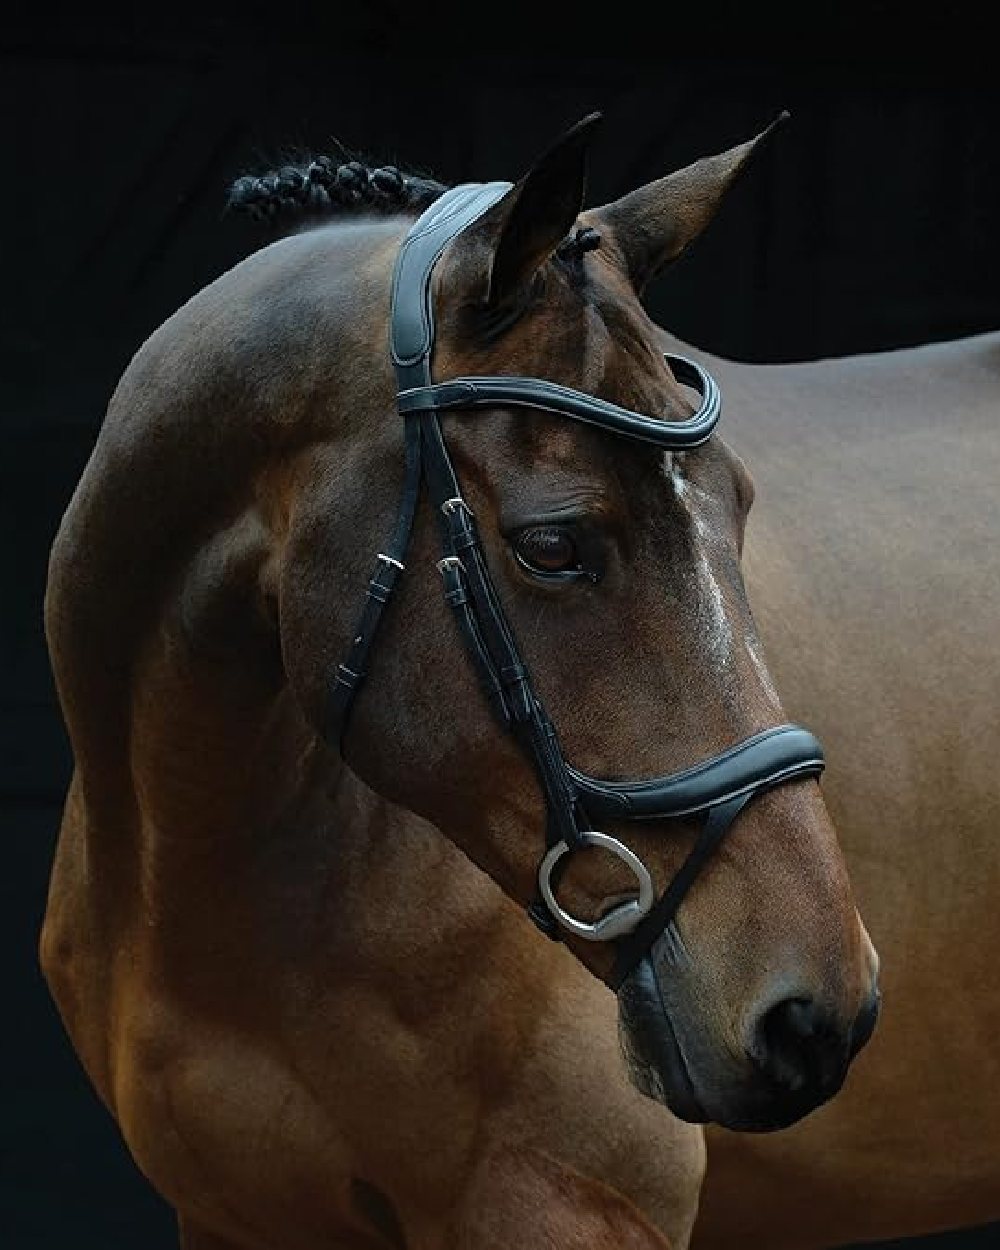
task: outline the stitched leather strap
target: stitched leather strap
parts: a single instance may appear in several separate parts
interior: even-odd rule
[[[672,775],[635,781],[608,782],[588,776],[569,767],[570,774],[591,815],[611,819],[655,819],[679,817],[698,812],[716,804],[752,792],[765,784],[769,787],[800,776],[818,775],[824,770],[824,755],[821,743],[808,731],[796,725],[781,725],[761,732],[690,768]]]
[[[400,249],[394,271],[391,297],[390,354],[396,372],[399,391],[431,385],[429,362],[434,340],[434,324],[430,285],[434,266],[448,242],[467,228],[510,189],[511,183],[495,182],[487,184],[463,184],[448,190],[426,210],[410,230]]]
[[[696,362],[684,357],[664,353],[664,358],[677,380],[698,390],[700,397],[699,410],[690,418],[681,422],[663,420],[628,410],[598,398],[546,380],[519,376],[463,377],[401,391],[398,397],[399,410],[403,413],[461,410],[468,413],[487,406],[523,406],[565,416],[668,449],[685,450],[702,445],[711,435],[721,415],[721,396],[715,380]]]
[[[368,671],[368,660],[379,626],[404,569],[419,496],[421,480],[421,443],[418,417],[410,416],[404,422],[405,473],[403,494],[392,534],[384,551],[377,555],[374,569],[369,581],[365,602],[345,659],[339,664],[327,698],[324,727],[324,738],[340,747],[354,698]]]
[[[617,992],[622,982],[648,951],[652,944],[673,920],[681,903],[706,863],[729,830],[739,813],[757,791],[748,791],[712,807],[709,812],[694,846],[669,884],[665,892],[637,927],[625,937],[618,940],[614,967],[608,982],[611,988]]]

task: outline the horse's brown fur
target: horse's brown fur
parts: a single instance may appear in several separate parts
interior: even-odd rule
[[[491,719],[439,598],[432,517],[420,514],[404,590],[385,624],[341,757],[319,737],[324,693],[350,632],[372,556],[388,531],[401,482],[399,432],[385,347],[389,273],[406,221],[341,224],[274,244],[210,285],[151,337],[125,374],[52,551],[45,623],[75,760],[42,941],[43,967],[77,1051],[142,1169],[179,1211],[191,1242],[208,1235],[247,1248],[456,1244],[471,1218],[515,1219],[520,1197],[483,1170],[483,1159],[542,1149],[561,1170],[612,1185],[682,1247],[690,1230],[701,1166],[700,1136],[627,1087],[606,989],[607,954],[576,942],[570,954],[545,942],[451,845],[453,841],[522,905],[531,895],[544,824],[531,768]],[[678,463],[553,420],[503,413],[448,423],[448,436],[514,628],[575,763],[595,773],[666,773],[783,718],[759,659],[737,563],[749,493],[740,463],[719,441]],[[756,1021],[784,993],[815,998],[847,1037],[874,984],[874,959],[817,786],[798,782],[752,803],[683,908],[680,941],[658,956],[664,1000],[706,1115],[765,1124],[789,1115],[785,1092],[765,1081],[747,1049]],[[546,196],[525,220],[533,181],[449,251],[438,275],[439,371],[542,373],[649,411],[681,416],[687,409],[630,285],[628,211],[587,216],[609,233],[605,250],[588,258],[586,286],[546,259],[574,219],[573,194]],[[572,502],[586,510],[608,557],[603,585],[573,598],[538,589],[514,564],[502,534],[512,523]],[[746,153],[638,200],[646,240],[661,199],[664,231],[699,230]],[[690,832],[655,826],[625,833],[663,884],[679,864]],[[619,886],[613,871],[589,861],[572,865],[565,884],[572,907],[595,907]]]

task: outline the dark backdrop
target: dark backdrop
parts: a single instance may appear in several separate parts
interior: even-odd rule
[[[795,360],[910,344],[1000,328],[1000,159],[997,146],[1000,98],[991,81],[987,39],[957,6],[933,16],[876,3],[772,10],[715,4],[692,13],[467,9],[434,16],[399,4],[367,9],[241,6],[239,13],[100,14],[25,7],[0,35],[4,298],[0,303],[2,654],[0,689],[0,814],[4,849],[4,1092],[0,1125],[0,1244],[14,1250],[172,1246],[171,1216],[135,1170],[74,1058],[37,972],[35,946],[69,758],[51,684],[40,623],[47,546],[91,447],[114,382],[143,338],[184,299],[264,240],[258,229],[222,214],[227,181],[295,153],[328,150],[335,139],[366,156],[419,168],[448,181],[516,176],[561,129],[596,107],[607,116],[593,155],[589,201],[596,202],[751,134],[786,106],[793,120],[734,192],[711,230],[649,294],[652,314],[687,340],[716,352],[755,361]],[[998,1229],[940,1239],[940,1246],[994,1246]]]

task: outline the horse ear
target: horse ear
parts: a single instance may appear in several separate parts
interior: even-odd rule
[[[492,310],[504,309],[519,301],[534,274],[565,238],[581,210],[584,195],[587,151],[592,132],[602,115],[595,112],[583,118],[561,136],[505,195],[482,216],[469,233],[487,240],[490,250],[484,303]]]
[[[725,195],[755,154],[789,115],[784,110],[769,126],[749,141],[716,155],[702,159],[665,177],[640,187],[615,201],[589,212],[588,221],[599,231],[603,225],[609,229],[624,259],[628,274],[636,291],[640,292],[660,268],[676,259],[688,245],[698,237],[715,216]]]

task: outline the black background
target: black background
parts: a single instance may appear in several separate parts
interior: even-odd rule
[[[445,181],[516,177],[563,128],[596,107],[606,116],[593,153],[588,201],[594,203],[749,136],[785,107],[793,118],[729,199],[711,230],[648,295],[653,316],[685,339],[711,351],[751,361],[784,361],[883,349],[1000,328],[1000,92],[993,82],[990,36],[971,10],[955,5],[935,11],[878,3],[769,8],[717,4],[673,12],[650,8],[369,8],[243,5],[236,11],[78,13],[76,9],[24,7],[0,31],[0,104],[3,140],[0,354],[2,605],[0,691],[0,826],[3,842],[3,1114],[0,1120],[0,1245],[15,1250],[173,1246],[172,1216],[139,1176],[78,1067],[37,972],[35,946],[69,759],[40,630],[47,546],[91,447],[114,382],[143,338],[188,296],[266,239],[259,229],[222,213],[226,186],[236,175],[341,142],[359,154],[432,173]],[[976,1247],[996,1245],[999,1227],[919,1244]]]

